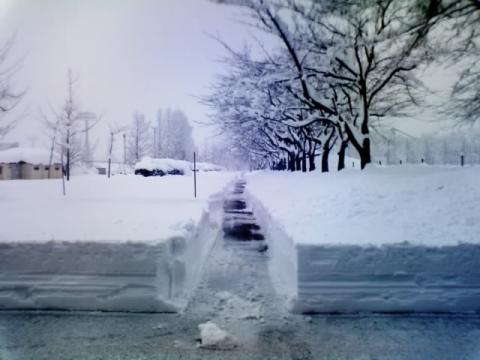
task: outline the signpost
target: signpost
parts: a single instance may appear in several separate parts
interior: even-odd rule
[[[194,166],[193,170],[194,176],[194,196],[196,199],[197,190],[196,177],[196,173],[199,171],[196,168],[196,154],[194,151],[193,158],[193,162]]]

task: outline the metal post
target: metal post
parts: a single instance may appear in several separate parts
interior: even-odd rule
[[[197,173],[196,164],[196,154],[195,151],[193,155],[194,169],[193,168],[194,176],[194,197],[196,198],[197,191],[196,190],[196,171]]]
[[[62,180],[62,184],[63,196],[66,196],[65,180],[64,167],[63,154],[63,150],[62,148],[61,155],[61,168]]]
[[[126,164],[127,160],[126,142],[126,135],[127,134],[123,133],[123,142],[124,158],[124,164]]]

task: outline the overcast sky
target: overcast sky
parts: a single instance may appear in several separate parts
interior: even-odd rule
[[[103,114],[103,122],[95,130],[93,136],[99,140],[98,154],[105,154],[107,130],[108,123],[114,121],[125,124],[129,122],[135,109],[144,112],[148,120],[154,120],[158,108],[177,107],[184,110],[192,123],[197,144],[208,135],[208,131],[197,126],[194,121],[206,121],[208,109],[198,103],[195,97],[206,93],[216,74],[221,72],[221,65],[218,61],[225,53],[224,49],[207,35],[218,33],[233,47],[240,47],[247,41],[252,42],[252,29],[240,23],[240,11],[235,8],[216,5],[204,0],[0,0],[0,41],[4,41],[15,33],[16,41],[10,59],[22,59],[22,65],[15,77],[15,85],[29,89],[19,109],[25,114],[17,128],[9,134],[7,140],[19,141],[28,146],[34,136],[38,146],[45,142],[39,108],[47,112],[50,104],[57,108],[63,103],[66,93],[66,75],[69,67],[78,77],[76,97],[84,109]],[[403,120],[399,127],[412,133],[420,133],[431,126]],[[430,76],[437,85],[448,84],[447,77],[437,72]],[[417,118],[429,118],[420,113]]]
[[[84,109],[104,114],[103,124],[99,125],[94,134],[101,141],[100,148],[105,147],[105,142],[107,123],[113,121],[128,123],[136,109],[145,113],[149,120],[154,120],[158,108],[177,107],[185,111],[194,126],[195,138],[199,143],[209,132],[198,127],[193,121],[206,121],[208,109],[199,104],[195,96],[205,94],[215,75],[221,71],[221,65],[218,61],[225,53],[224,49],[206,34],[219,34],[227,41],[235,46],[241,46],[251,38],[251,29],[239,22],[240,14],[238,9],[213,4],[204,0],[0,0],[0,40],[4,41],[14,33],[16,37],[15,46],[9,59],[23,59],[21,68],[15,76],[15,85],[29,89],[21,105],[26,114],[15,130],[9,134],[7,140],[18,140],[28,145],[32,136],[38,138],[37,146],[45,140],[41,130],[40,107],[47,111],[50,104],[58,108],[66,97],[66,76],[69,66],[78,77],[76,93],[80,103]]]

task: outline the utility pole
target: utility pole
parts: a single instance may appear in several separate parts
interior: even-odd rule
[[[194,151],[193,157],[194,169],[193,167],[194,179],[194,196],[196,199],[197,192],[197,188],[196,175],[198,171],[196,168],[196,154]]]
[[[123,145],[124,159],[124,163],[126,166],[127,160],[127,154],[126,137],[126,133],[123,133]]]
[[[89,168],[92,164],[92,150],[90,146],[89,136],[89,132],[91,128],[95,125],[98,119],[95,113],[89,112],[82,112],[77,115],[76,120],[84,120],[84,126],[85,140],[84,144],[83,161]],[[93,121],[92,126],[89,122]]]

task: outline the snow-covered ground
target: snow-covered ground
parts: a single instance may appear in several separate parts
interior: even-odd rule
[[[200,173],[198,177],[198,198],[193,199],[193,178],[188,176],[144,178],[139,176],[115,176],[109,179],[98,176],[75,176],[67,185],[67,197],[62,197],[61,180],[4,181],[0,183],[0,274],[0,308],[48,308],[147,311],[173,311],[184,306],[199,277],[201,268],[220,226],[221,216],[221,199],[211,195],[220,192],[235,175],[227,173]]]
[[[480,311],[480,190],[478,183],[480,168],[458,168],[415,166],[382,167],[372,167],[363,172],[352,170],[331,174],[310,173],[259,172],[248,177],[248,190],[255,201],[255,211],[267,233],[271,249],[271,272],[277,289],[289,298],[295,311],[339,311],[343,312],[368,311]]]

